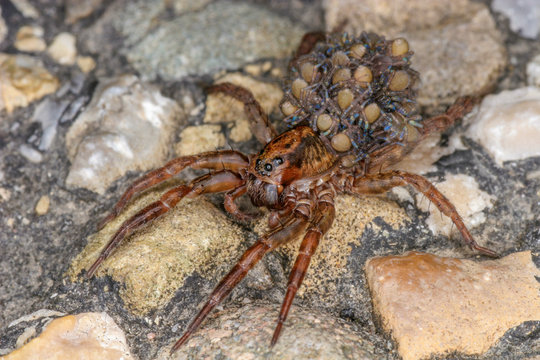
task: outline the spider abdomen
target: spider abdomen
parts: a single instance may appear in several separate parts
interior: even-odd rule
[[[291,125],[304,124],[310,126],[330,147],[334,154],[341,157],[346,156],[355,163],[361,161],[374,151],[387,145],[397,143],[406,143],[412,137],[417,135],[421,120],[415,100],[416,96],[415,85],[419,74],[410,67],[411,52],[407,41],[402,38],[386,41],[384,37],[370,33],[363,33],[357,37],[351,37],[345,34],[327,36],[326,41],[317,43],[312,52],[302,56],[293,61],[285,96],[281,104],[281,109],[286,116],[285,121]]]

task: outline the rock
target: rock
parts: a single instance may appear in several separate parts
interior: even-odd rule
[[[47,52],[54,60],[60,64],[65,65],[73,65],[75,62],[77,54],[76,44],[76,40],[75,36],[69,33],[64,32],[57,35],[49,46]]]
[[[13,360],[34,358],[47,359],[133,359],[127,344],[125,336],[121,329],[117,326],[112,318],[105,313],[84,313],[76,315],[69,315],[53,320],[38,337],[32,340],[27,344],[2,358],[6,360]]]
[[[181,140],[175,147],[175,151],[178,156],[185,156],[210,151],[214,151],[224,146],[226,141],[225,137],[221,132],[221,126],[217,125],[202,125],[200,126],[191,126],[184,129],[181,134]]]
[[[26,315],[25,315],[11,322],[8,327],[12,327],[19,324],[23,322],[30,322],[45,318],[49,319],[55,317],[67,315],[64,313],[53,310],[45,309],[40,309],[30,314]]]
[[[44,67],[42,61],[37,58],[25,55],[11,55],[0,53],[0,111],[4,109],[10,114],[15,108],[27,106],[30,102],[39,99],[48,94],[55,92],[59,88],[59,83],[58,79],[48,72]]]
[[[8,33],[8,29],[2,16],[2,11],[0,7],[0,43],[2,43],[6,37]]]
[[[199,11],[187,13],[167,22],[160,24],[159,29],[146,34],[131,47],[123,50],[128,60],[141,74],[144,79],[154,79],[158,77],[165,80],[176,80],[189,75],[198,75],[211,74],[223,69],[235,69],[261,58],[282,58],[290,55],[303,34],[303,30],[287,19],[255,5],[232,2],[217,2],[210,4]]]
[[[87,73],[91,71],[95,68],[96,64],[93,58],[89,56],[77,56],[76,61],[77,64],[83,73]]]
[[[515,32],[520,34],[521,36],[533,39],[537,37],[540,31],[540,4],[534,0],[522,0],[518,1],[506,0],[493,0],[492,7],[494,11],[499,12],[509,18],[510,22],[510,28]]]
[[[461,140],[461,134],[457,133],[453,133],[448,140],[446,146],[441,146],[441,133],[434,133],[422,140],[415,148],[412,152],[407,155],[397,164],[391,167],[393,169],[411,172],[417,174],[424,174],[438,169],[434,164],[441,158],[451,154],[458,150],[463,150],[465,147]]]
[[[16,35],[16,39],[14,45],[17,50],[27,52],[38,52],[46,50],[46,44],[43,39],[44,31],[42,27],[36,26],[22,26],[18,31]]]
[[[42,196],[41,196],[37,203],[35,207],[35,211],[37,215],[44,215],[48,212],[50,204],[50,199],[48,196],[44,195]]]
[[[22,15],[27,18],[31,18],[36,19],[40,17],[40,14],[32,4],[27,0],[14,0],[11,2]]]
[[[87,1],[69,0],[65,0],[65,10],[66,14],[65,21],[68,24],[73,24],[79,20],[87,17],[93,13],[96,9],[100,7],[102,0],[91,0]]]
[[[533,86],[540,87],[540,54],[538,54],[528,63],[526,68],[527,78],[527,82],[528,84]]]
[[[29,161],[33,163],[40,163],[43,159],[43,155],[32,147],[26,144],[21,144],[19,147],[19,153]]]
[[[374,31],[382,34],[389,38],[403,36],[408,39],[414,54],[412,61],[413,68],[420,72],[422,83],[417,100],[423,106],[434,107],[451,104],[458,96],[485,92],[492,88],[507,62],[503,41],[486,6],[469,0],[428,2],[420,0],[411,1],[401,0],[390,3],[373,0],[365,1],[361,7],[353,0],[327,0],[325,4],[327,25],[329,30],[337,27],[346,20],[345,30],[354,33],[365,31]]]
[[[477,183],[474,178],[461,174],[448,174],[445,181],[436,184],[437,189],[446,196],[455,207],[469,230],[485,222],[486,218],[483,211],[492,207],[496,197],[480,190]],[[456,237],[460,237],[459,233],[450,218],[444,215],[421,193],[416,193],[416,202],[419,209],[430,214],[426,222],[430,229],[435,234],[441,234],[446,236],[450,236],[452,230],[456,233]]]
[[[374,345],[370,341],[372,336],[368,333],[358,331],[350,324],[319,311],[303,309],[294,305],[283,328],[282,334],[277,343],[274,347],[269,347],[271,336],[276,324],[279,307],[272,305],[254,305],[250,304],[238,308],[230,307],[212,315],[210,320],[203,324],[203,328],[196,331],[186,344],[172,355],[171,360],[213,358],[217,353],[224,359],[241,359],[245,360],[266,359],[301,360],[332,359],[336,360],[355,359],[373,359],[377,358]],[[157,360],[168,359],[171,344],[159,352]]]
[[[111,34],[108,30],[113,29],[123,37],[122,43],[128,47],[140,41],[150,32],[154,29],[161,26],[164,20],[166,23],[171,17],[171,13],[177,16],[200,10],[206,6],[211,0],[118,0],[108,5],[104,13],[95,23],[95,24],[84,31],[81,37],[87,48],[93,53],[97,53],[101,51],[104,43]]]
[[[8,189],[1,187],[0,188],[0,202],[5,201],[9,201],[9,200],[11,196],[11,191],[8,190]]]
[[[372,196],[361,197],[349,195],[340,195],[335,199],[336,215],[334,223],[319,245],[316,252],[313,256],[308,271],[296,296],[301,299],[305,297],[316,298],[317,303],[329,308],[333,308],[339,304],[340,299],[356,298],[356,302],[362,295],[361,290],[353,286],[351,281],[329,281],[329,279],[341,279],[353,271],[348,267],[353,248],[367,245],[361,243],[363,233],[367,230],[378,232],[383,230],[374,220],[379,218],[396,230],[410,220],[405,211],[394,202],[386,199]],[[284,245],[276,250],[286,256],[288,263],[286,269],[290,270],[296,258],[301,238]],[[255,230],[260,236],[267,231],[267,217],[257,221]],[[345,290],[343,283],[352,285]],[[400,248],[399,239],[395,239],[396,245]]]
[[[31,122],[40,122],[42,129],[42,135],[38,146],[39,150],[44,151],[48,150],[52,145],[56,135],[59,120],[69,104],[69,100],[60,100],[49,98],[47,98],[37,105],[31,118]]]
[[[136,314],[144,314],[161,307],[169,302],[177,290],[183,286],[187,277],[196,273],[208,280],[214,279],[219,274],[220,266],[230,267],[239,255],[239,245],[244,239],[241,229],[230,220],[225,215],[202,197],[194,200],[184,199],[173,209],[143,229],[134,233],[127,241],[123,241],[112,255],[99,268],[96,276],[110,275],[114,280],[123,284],[120,295],[127,306]],[[120,217],[113,221],[98,233],[89,238],[87,246],[72,264],[67,274],[74,280],[83,269],[88,269],[97,258],[101,250],[124,221],[151,202],[159,198],[160,192],[151,192],[133,202]]]
[[[513,90],[505,91],[498,94],[485,97],[476,117],[471,120],[472,124],[467,131],[467,136],[479,142],[501,167],[504,161],[519,160],[534,156],[540,156],[540,109],[540,89],[533,87],[526,87]]]
[[[218,123],[222,122],[233,123],[230,135],[230,139],[237,142],[242,142],[251,139],[252,135],[248,119],[245,113],[243,103],[227,95],[221,94],[210,94],[207,99],[206,104],[206,111],[204,119],[204,123]],[[232,73],[219,78],[215,83],[229,82],[243,87],[251,91],[256,99],[261,105],[265,113],[269,114],[276,110],[283,96],[282,90],[277,85],[262,82],[238,73]]]
[[[398,344],[398,351],[404,360],[441,356],[453,352],[469,355],[479,355],[487,351],[508,330],[526,321],[533,320],[540,321],[540,286],[535,277],[540,276],[540,272],[533,263],[530,252],[515,253],[500,259],[480,262],[450,258],[442,258],[434,255],[416,252],[412,252],[402,256],[389,256],[370,259],[366,265],[366,274],[373,299],[374,308],[380,317],[383,328],[392,335]]]
[[[130,170],[146,170],[163,165],[180,115],[180,108],[173,100],[163,97],[157,88],[142,82],[132,74],[119,77],[102,80],[94,93],[92,100],[84,112],[80,114],[67,133],[66,144],[72,165],[65,183],[70,186],[83,187],[102,194],[112,182]]]

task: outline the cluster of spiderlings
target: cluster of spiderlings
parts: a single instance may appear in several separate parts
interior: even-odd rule
[[[409,67],[412,54],[407,41],[402,38],[390,40],[372,33],[363,33],[358,37],[351,37],[346,34],[328,36],[327,41],[317,43],[312,52],[296,59],[291,65],[290,77],[285,89],[286,94],[281,103],[281,109],[285,116],[285,120],[289,125],[308,124],[330,145],[336,154],[346,156],[352,165],[374,151],[389,144],[415,141],[419,134],[416,128],[421,126],[421,117],[418,113],[415,97],[414,85],[418,78],[418,73]]]

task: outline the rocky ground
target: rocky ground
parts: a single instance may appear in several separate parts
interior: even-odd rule
[[[278,128],[283,129],[279,108],[288,59],[306,31],[334,29],[342,25],[347,32],[375,31],[391,38],[405,35],[414,51],[413,67],[421,73],[422,87],[417,98],[426,116],[440,112],[462,94],[487,95],[468,117],[449,132],[429,138],[398,167],[427,176],[455,205],[478,242],[502,254],[500,259],[487,259],[465,248],[452,224],[410,188],[396,189],[383,197],[338,197],[336,222],[319,247],[279,341],[273,349],[268,346],[298,243],[292,243],[265,257],[172,359],[412,359],[429,358],[476,359],[538,359],[540,355],[540,82],[540,5],[536,1],[464,0],[382,2],[373,0],[288,1],[92,0],[0,0],[0,355],[1,359],[56,358],[166,359],[172,346],[220,278],[265,228],[265,217],[244,225],[226,216],[220,195],[185,201],[157,221],[127,239],[89,281],[82,275],[123,221],[169,188],[195,175],[191,170],[138,197],[118,218],[98,232],[96,226],[135,178],[174,157],[221,148],[235,148],[250,154],[260,147],[249,131],[241,103],[222,95],[205,95],[204,87],[215,82],[231,81],[251,89]]]

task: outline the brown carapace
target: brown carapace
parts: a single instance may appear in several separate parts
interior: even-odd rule
[[[417,109],[414,86],[418,76],[410,67],[411,52],[405,39],[386,40],[378,35],[364,33],[357,37],[311,33],[305,36],[295,58],[290,65],[290,77],[281,106],[290,129],[278,135],[260,106],[248,90],[230,83],[222,83],[208,88],[209,93],[225,93],[243,102],[254,135],[265,147],[257,154],[246,155],[232,150],[215,151],[174,159],[161,168],[148,173],[131,185],[101,225],[106,224],[120,213],[133,196],[177,174],[186,168],[210,170],[207,174],[168,191],[156,202],[151,204],[124,222],[86,274],[89,279],[99,266],[128,234],[170,210],[184,197],[192,198],[205,193],[225,192],[224,203],[226,211],[242,222],[252,218],[240,211],[235,202],[238,197],[247,194],[255,206],[270,209],[269,230],[252,245],[217,286],[206,303],[171,350],[177,350],[201,324],[211,310],[223,300],[265,254],[303,234],[303,240],[289,278],[287,289],[271,344],[276,343],[296,293],[301,284],[319,242],[332,225],[335,216],[334,197],[341,193],[364,195],[383,193],[397,186],[410,185],[423,194],[444,214],[452,219],[467,246],[488,256],[496,256],[496,252],[477,245],[453,205],[424,177],[402,171],[386,169],[398,162],[429,134],[446,129],[470,110],[474,104],[470,98],[459,98],[444,114],[423,120]]]

